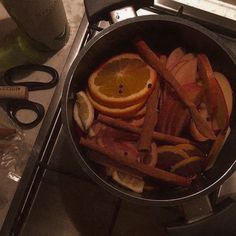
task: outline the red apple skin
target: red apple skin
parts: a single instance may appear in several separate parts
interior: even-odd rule
[[[169,109],[164,109],[165,113],[162,113],[163,120],[159,127],[161,128],[162,132],[173,135],[179,135],[187,125],[188,124],[190,120],[190,116],[188,111],[184,105],[179,100],[179,99],[172,94],[169,94]],[[199,104],[201,100],[203,92],[203,87],[195,83],[191,83],[183,85],[184,90],[188,93],[190,98],[194,103]]]
[[[177,47],[179,48],[174,49],[170,54],[167,59],[166,66],[166,68],[171,70],[171,68],[173,68],[181,59],[185,54],[185,52],[181,47]]]
[[[205,54],[199,54],[197,55],[198,61],[198,69],[199,75],[203,82],[204,88],[205,86],[206,103],[208,111],[208,112],[212,118],[215,114],[216,114],[218,105],[217,103],[217,99],[216,98],[218,94],[218,87],[219,87],[215,78],[214,75],[210,62],[208,58]]]
[[[229,116],[231,115],[233,102],[233,92],[230,84],[227,78],[222,73],[218,72],[214,72],[214,74],[215,78],[220,86],[224,96],[228,111]]]
[[[216,99],[217,103],[217,109],[216,113],[208,123],[211,125],[215,133],[219,133],[221,131],[226,131],[229,125],[229,119],[230,113],[228,112],[232,110],[232,99],[233,101],[232,94],[232,90],[226,78],[223,77],[223,83],[226,83],[225,87],[224,85],[225,90],[221,89],[222,87],[218,82],[219,78],[217,77],[222,75],[213,73],[216,75],[216,87],[217,95],[215,99]],[[195,140],[200,141],[205,141],[207,140],[204,136],[200,134],[195,125],[194,122],[191,122],[190,127],[190,132]],[[204,109],[200,110],[200,112],[203,118],[207,119],[209,115],[205,109],[204,111],[205,107]],[[227,104],[226,99],[228,99],[228,103]]]
[[[162,61],[162,64],[166,66],[167,60],[167,56],[165,55],[160,55],[160,58],[159,56],[161,63]]]
[[[188,110],[183,106],[181,102],[178,101],[178,104],[174,110],[172,111],[173,117],[170,122],[171,130],[169,134],[176,135],[176,136],[180,135],[183,130],[189,123],[191,118]],[[183,85],[184,90],[188,93],[189,97],[196,105],[200,104],[201,100],[202,100],[203,90],[202,86],[199,85],[195,83],[191,83]]]
[[[197,128],[194,122],[191,120],[190,127],[190,132],[192,136],[196,141],[203,142],[208,140],[208,138],[207,138],[200,133]]]
[[[181,61],[183,62],[179,62],[171,71],[171,72],[175,77],[176,75],[176,74],[183,65],[187,63],[186,61]]]
[[[207,141],[208,139],[199,132],[193,120],[191,120],[190,125],[190,132],[193,138],[197,141],[204,142],[202,141]],[[208,120],[209,116],[206,106],[203,102],[200,106],[200,108],[199,112],[202,117],[206,120]],[[208,123],[211,128],[212,124],[212,123],[209,119]]]
[[[186,54],[185,54],[175,66],[171,69],[171,73],[174,75],[176,75],[176,74],[181,67],[186,63],[191,60],[195,58],[194,54],[190,53]]]
[[[217,96],[216,98],[218,107],[217,111],[215,115],[215,118],[217,122],[218,126],[221,131],[226,131],[228,129],[229,123],[229,114],[225,98],[220,86],[218,82],[217,83],[217,89],[216,87],[217,92]]]
[[[197,59],[195,58],[192,59],[182,65],[176,73],[175,76],[176,80],[182,85],[191,83],[195,83],[196,82],[197,72]]]

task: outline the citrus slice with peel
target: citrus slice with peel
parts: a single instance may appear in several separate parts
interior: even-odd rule
[[[191,144],[177,144],[176,147],[186,152],[190,157],[193,156],[198,156],[203,157],[204,155],[202,151],[197,147]]]
[[[181,161],[189,158],[189,155],[184,151],[174,146],[170,145],[165,145],[157,148],[157,167],[168,171],[170,170],[172,166]]]
[[[134,117],[139,118],[143,117],[145,115],[146,111],[146,105],[144,106],[139,110],[138,111],[135,115]]]
[[[113,180],[114,180],[121,185],[129,189],[135,191],[133,192],[142,193],[143,191],[145,182],[140,178],[134,177],[121,171],[115,170],[114,170],[112,174],[112,176]]]
[[[92,98],[89,92],[87,92],[87,96],[94,108],[103,114],[113,117],[117,117],[121,118],[126,117],[130,117],[135,116],[136,113],[143,107],[146,100],[143,101],[139,103],[123,108],[113,108],[107,107],[103,105],[100,104]]]
[[[143,118],[146,112],[146,105],[144,104],[136,113],[131,115],[132,116],[128,116],[127,118],[124,119],[139,119]]]
[[[173,172],[180,175],[188,177],[193,176],[200,173],[202,169],[202,162],[203,158],[198,156],[194,156],[187,159],[185,159],[177,163],[171,168],[171,172]]]
[[[88,85],[90,94],[93,99],[103,105],[114,108],[120,108],[139,103],[145,100],[151,92],[155,84],[157,79],[157,75],[155,71],[140,58],[138,54],[132,53],[124,53],[113,57],[107,61],[91,74],[88,80]]]
[[[85,93],[86,92],[81,91],[77,93],[76,94],[76,101],[74,105],[74,114],[73,112],[74,119],[79,127],[80,127],[82,131],[86,131],[89,129],[93,122],[94,118],[94,109],[90,101]]]

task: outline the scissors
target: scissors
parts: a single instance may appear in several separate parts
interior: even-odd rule
[[[45,110],[43,106],[39,103],[34,102],[29,100],[28,99],[29,92],[39,90],[46,90],[55,87],[58,82],[59,78],[58,72],[53,68],[45,65],[35,64],[24,64],[26,65],[21,65],[11,68],[4,73],[2,78],[2,82],[3,86],[0,86],[0,104],[4,109],[7,113],[10,118],[20,127],[24,129],[29,129],[37,126],[42,120],[45,114]],[[38,82],[34,81],[24,82],[20,82],[16,81],[16,75],[24,73],[32,72],[34,71],[41,71],[46,73],[51,76],[51,80],[48,82]],[[20,121],[17,117],[17,112],[21,110],[30,110],[36,113],[36,118],[32,122],[26,123]]]

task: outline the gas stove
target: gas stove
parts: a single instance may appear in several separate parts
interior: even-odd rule
[[[33,150],[22,177],[1,231],[1,235],[31,235],[37,231],[39,235],[78,235],[80,231],[86,235],[154,235],[154,232],[164,235],[178,235],[181,231],[181,235],[195,235],[190,227],[192,218],[196,218],[192,212],[185,212],[190,221],[183,220],[183,212],[177,207],[162,209],[132,205],[103,191],[86,176],[78,165],[68,147],[61,119],[61,98],[63,87],[69,68],[80,51],[89,40],[109,25],[109,21],[103,21],[90,25],[85,14],[84,15],[60,78],[59,84],[54,94],[36,141]],[[221,36],[228,47],[236,54],[236,27],[230,27],[236,25],[236,21],[207,13],[195,8],[172,1],[155,1],[155,5],[138,10],[137,15],[159,14],[175,15],[192,20],[203,25]],[[210,234],[213,226],[211,219],[216,218],[219,223],[222,218],[233,219],[236,213],[236,206],[234,201],[236,197],[236,174],[233,174],[219,189],[211,194],[211,200],[216,208],[203,226],[209,225],[208,229]],[[60,204],[52,199],[56,195],[44,194],[55,190],[55,183],[61,186],[58,195],[63,195],[60,199]],[[232,235],[236,230],[234,225],[229,223],[228,230],[229,234],[224,235]],[[61,212],[68,217],[67,219],[54,221]],[[143,224],[135,226],[135,219],[139,219]],[[140,217],[145,214],[149,217],[148,220]],[[201,208],[201,198],[196,208]],[[50,215],[50,207],[56,215]],[[200,225],[199,230],[204,230]],[[63,206],[66,210],[60,210]],[[154,227],[148,229],[148,225]],[[90,223],[94,224],[92,229]],[[48,228],[44,229],[46,224]]]

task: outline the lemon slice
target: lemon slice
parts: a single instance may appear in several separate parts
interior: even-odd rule
[[[89,129],[93,122],[94,118],[94,109],[88,98],[84,92],[82,91],[81,91],[76,94],[76,101],[74,105],[74,119],[79,127],[80,127],[82,131],[86,131]]]
[[[198,156],[203,157],[204,155],[202,151],[198,148],[195,146],[191,144],[179,144],[177,145],[176,146],[176,147],[186,152],[190,157],[193,156]]]
[[[171,167],[180,161],[184,160],[189,158],[189,155],[184,151],[174,146],[168,145],[163,145],[165,146],[158,147],[157,152],[158,154],[157,167],[169,171]]]
[[[170,145],[164,145],[160,147],[158,147],[158,152],[159,154],[168,153],[173,153],[179,155],[184,159],[190,158],[189,157],[189,155],[184,151],[174,146]]]
[[[177,163],[171,168],[171,172],[176,172],[176,170],[180,168],[189,164],[190,163],[192,163],[196,161],[200,161],[202,158],[198,156],[194,156],[192,157],[191,157],[182,161],[181,161]]]
[[[112,174],[112,178],[121,185],[133,191],[138,193],[142,193],[144,188],[145,182],[141,179],[134,177],[130,175],[117,170],[114,170]]]
[[[203,158],[198,156],[194,156],[187,159],[185,159],[177,163],[171,168],[171,172],[173,172],[180,175],[185,176],[193,176],[200,173],[202,169],[202,162]]]
[[[129,105],[133,105],[145,100],[152,91],[157,80],[157,76],[156,72],[139,57],[139,55],[132,53],[123,53],[112,58],[107,61],[95,71],[90,75],[88,82],[89,91],[93,99],[99,103],[106,106],[114,108],[119,108],[126,107]]]

